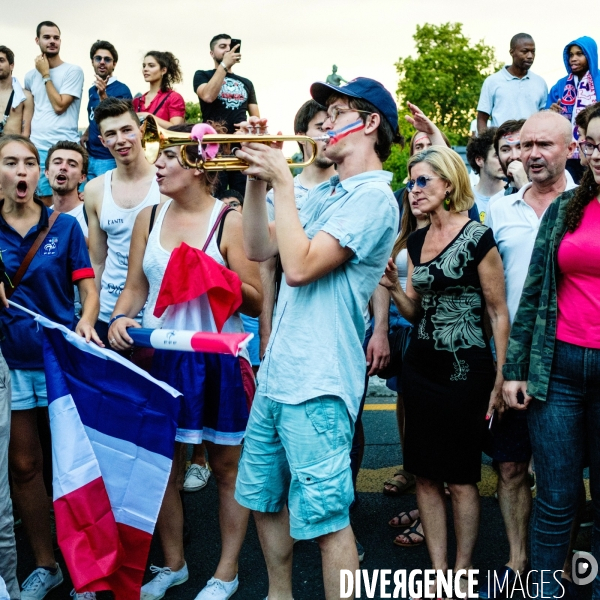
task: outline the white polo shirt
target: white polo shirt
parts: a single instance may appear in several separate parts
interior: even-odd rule
[[[477,110],[490,115],[492,126],[497,127],[506,121],[512,119],[526,119],[533,114],[545,108],[548,91],[545,80],[530,71],[521,79],[509,73],[508,65],[485,79],[482,87]]]
[[[528,271],[533,249],[543,214],[539,219],[534,209],[522,198],[526,191],[532,186],[531,182],[521,188],[517,193],[499,198],[489,205],[486,217],[485,224],[492,229],[504,267],[507,302],[511,325],[515,317]],[[571,178],[567,178],[567,183],[565,191],[572,189],[576,186]]]

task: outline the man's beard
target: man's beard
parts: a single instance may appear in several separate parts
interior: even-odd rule
[[[315,166],[321,169],[325,170],[329,168],[336,163],[325,157],[321,156],[317,156],[314,162]]]
[[[52,190],[59,196],[66,196],[73,192],[76,188],[77,190],[78,184],[72,184],[68,181],[64,184],[54,184],[58,187],[51,186]]]
[[[10,71],[8,72],[0,72],[0,81],[3,81],[9,78],[11,78],[11,73]]]

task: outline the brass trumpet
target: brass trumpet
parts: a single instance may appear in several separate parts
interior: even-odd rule
[[[317,149],[316,140],[307,136],[284,136],[241,134],[237,135],[227,134],[206,134],[201,141],[191,139],[190,133],[171,131],[158,125],[153,115],[148,115],[142,126],[142,145],[146,159],[153,165],[156,161],[161,151],[170,147],[179,147],[181,162],[191,168],[207,171],[234,171],[247,169],[250,165],[232,154],[222,154],[221,149],[215,157],[205,160],[199,151],[197,159],[191,159],[185,150],[187,146],[196,146],[208,144],[230,145],[245,142],[269,143],[285,141],[308,142],[312,148],[312,154],[309,159],[301,163],[294,163],[288,158],[289,167],[305,167],[309,165],[315,160]]]

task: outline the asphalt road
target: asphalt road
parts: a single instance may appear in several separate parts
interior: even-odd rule
[[[393,405],[395,397],[381,395],[381,386],[376,386],[371,390],[364,416],[366,446],[362,469],[359,479],[359,503],[352,515],[352,523],[357,538],[364,546],[366,554],[362,569],[425,569],[431,567],[425,545],[412,548],[398,548],[392,542],[398,531],[389,527],[386,523],[398,512],[416,507],[415,494],[408,494],[399,498],[389,498],[381,493],[382,483],[402,461]],[[212,477],[202,491],[185,495],[187,513],[192,529],[191,543],[186,547],[186,558],[190,573],[188,582],[169,591],[165,600],[193,600],[213,573],[218,561],[220,542],[218,523],[218,499],[215,481]],[[482,499],[482,515],[479,539],[474,558],[474,565],[482,572],[501,567],[508,559],[508,545],[497,501],[493,496],[495,489],[495,477],[487,459],[483,457],[484,475],[481,487]],[[267,593],[267,574],[252,517],[240,558],[239,571],[240,586],[233,600],[263,600]],[[324,598],[319,549],[315,542],[299,542],[294,549],[293,587],[295,600],[319,600]],[[17,530],[19,581],[23,581],[34,567],[30,552],[22,530]],[[70,581],[66,581],[62,586],[47,596],[48,600],[68,600],[71,588]],[[148,564],[162,565],[160,547],[154,539]],[[454,535],[452,524],[449,523],[451,564],[453,560]],[[66,577],[65,565],[59,552],[58,557]],[[584,589],[582,599],[590,595],[590,589]],[[101,593],[98,598],[111,598],[110,594]],[[146,580],[151,578],[148,570]]]

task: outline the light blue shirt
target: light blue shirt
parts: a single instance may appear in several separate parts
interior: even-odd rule
[[[491,125],[496,128],[508,120],[526,119],[533,114],[545,108],[548,91],[546,83],[541,77],[530,71],[522,78],[511,75],[506,65],[501,70],[486,78],[481,91],[477,110],[491,116]]]
[[[310,190],[299,215],[306,234],[310,240],[320,231],[326,232],[338,240],[341,246],[350,248],[354,254],[348,261],[316,281],[300,287],[289,287],[283,275],[271,336],[259,374],[259,393],[281,403],[298,404],[319,396],[330,395],[342,398],[352,419],[356,419],[365,383],[366,365],[362,344],[365,333],[364,311],[385,269],[398,230],[399,210],[390,186],[392,174],[380,170],[365,172],[340,182],[338,175]]]
[[[300,180],[300,176],[296,175],[293,180],[294,182],[294,192],[297,210],[301,210],[302,206],[310,190],[309,188],[304,187]],[[267,206],[267,211],[270,223],[275,220],[274,192],[272,188],[267,194],[266,198]]]

